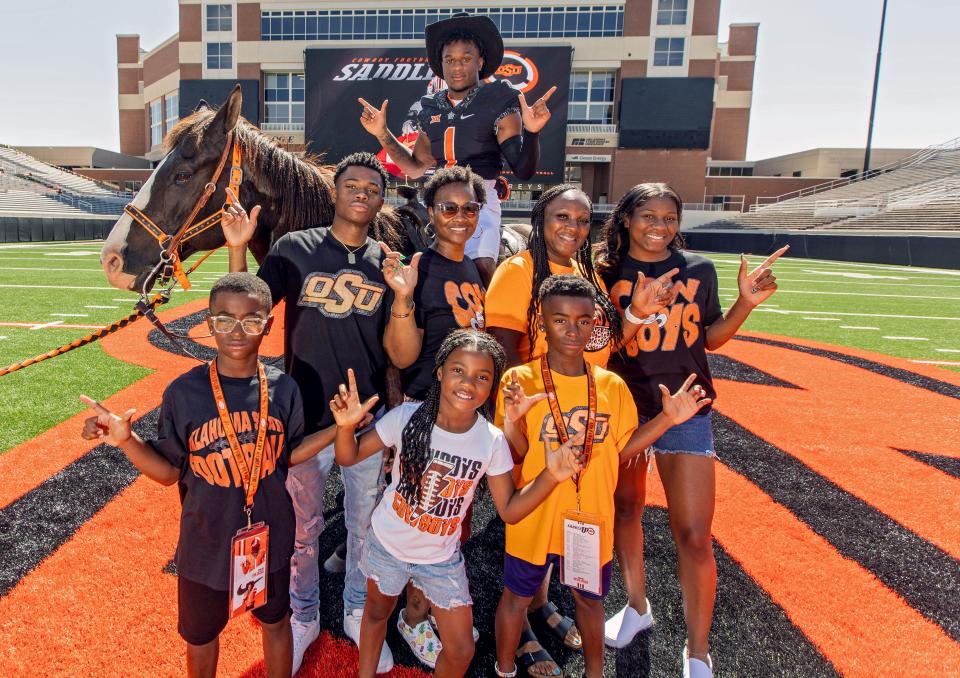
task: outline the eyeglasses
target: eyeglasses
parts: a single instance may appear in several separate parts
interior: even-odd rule
[[[435,205],[434,209],[440,212],[444,217],[449,219],[455,217],[458,213],[462,213],[466,217],[470,219],[476,219],[482,208],[481,202],[469,202],[459,205],[453,202],[440,202]]]
[[[239,319],[228,316],[210,316],[213,328],[216,333],[223,334],[230,334],[235,330],[238,324],[246,335],[255,336],[262,335],[267,325],[268,319],[256,317],[250,317]]]

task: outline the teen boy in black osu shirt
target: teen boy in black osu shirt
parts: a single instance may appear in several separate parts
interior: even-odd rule
[[[379,395],[381,404],[386,402],[386,368],[393,355],[383,349],[382,338],[390,323],[393,294],[384,281],[381,266],[384,255],[378,242],[369,236],[370,225],[382,207],[387,174],[377,159],[369,153],[356,153],[342,160],[335,170],[335,215],[332,223],[284,235],[272,246],[257,274],[269,284],[275,301],[285,300],[285,365],[303,393],[306,432],[325,427],[334,420],[327,404],[347,377],[347,367],[352,367],[363,398]],[[292,562],[291,589],[292,624],[294,640],[294,673],[300,665],[305,649],[318,637],[319,577],[317,542],[323,528],[324,488],[333,460],[332,446],[319,454],[315,462],[294,469],[288,484],[297,516],[297,545]],[[359,639],[359,627],[366,596],[366,581],[358,567],[360,551],[375,503],[382,465],[380,454],[343,471],[345,521],[348,533],[346,575],[344,589],[344,631],[356,643]],[[256,227],[255,206],[249,219],[240,207],[236,219],[225,220],[224,229],[230,251],[230,270],[245,270],[245,248]],[[394,663],[385,643],[378,669],[388,672]]]
[[[506,159],[516,177],[527,180],[535,173],[539,157],[539,133],[551,117],[546,102],[556,89],[552,88],[530,107],[523,96],[506,81],[484,82],[501,64],[504,50],[503,41],[495,24],[487,17],[458,13],[452,17],[429,25],[426,30],[426,50],[431,69],[445,81],[447,88],[423,97],[418,120],[420,131],[412,151],[401,144],[387,127],[386,113],[388,101],[384,100],[379,109],[362,99],[361,125],[374,136],[400,169],[409,177],[418,178],[433,167],[468,166],[485,181],[489,199],[479,219],[478,231],[466,247],[467,256],[475,260],[484,283],[488,284],[496,266],[500,239],[500,209],[492,184],[503,168],[501,157]]]

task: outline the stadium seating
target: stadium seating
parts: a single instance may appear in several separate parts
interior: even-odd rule
[[[63,215],[62,206],[72,210],[71,214],[88,216],[92,214],[119,215],[130,196],[105,188],[96,182],[69,171],[47,164],[8,146],[0,146],[0,214],[9,212],[20,213],[29,212],[41,215],[45,213]],[[21,194],[32,194],[38,198],[26,198]]]
[[[791,230],[826,229],[941,231],[960,228],[960,138],[919,152],[894,164],[876,170],[863,180],[854,178],[826,183],[798,194],[787,194],[768,204],[752,206],[750,212],[733,214],[725,212],[723,217],[697,227],[701,229],[734,228]]]

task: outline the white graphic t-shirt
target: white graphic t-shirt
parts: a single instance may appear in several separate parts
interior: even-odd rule
[[[393,463],[392,480],[371,518],[371,526],[383,547],[395,557],[408,563],[431,564],[445,561],[452,557],[459,546],[462,519],[473,499],[477,485],[484,474],[497,475],[513,472],[513,463],[505,437],[501,431],[481,416],[467,433],[455,434],[434,426],[430,441],[432,457],[425,469],[417,496],[404,496],[399,491],[402,430],[421,403],[405,403],[390,411],[376,423],[376,431],[386,446],[396,446],[397,450]]]

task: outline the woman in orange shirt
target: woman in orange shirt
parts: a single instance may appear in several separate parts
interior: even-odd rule
[[[546,353],[546,341],[536,322],[540,309],[539,289],[544,280],[554,274],[577,274],[589,280],[597,290],[597,322],[584,354],[587,362],[605,368],[611,351],[622,339],[621,317],[615,309],[600,278],[594,271],[591,259],[590,231],[592,216],[592,203],[589,197],[576,185],[562,184],[545,191],[531,210],[532,229],[527,250],[502,262],[496,270],[487,291],[485,302],[485,317],[487,328],[505,349],[508,367],[524,364]],[[547,596],[550,578],[549,572],[530,605],[531,614],[542,621],[570,649],[582,649],[582,638],[572,619],[562,614]],[[537,641],[530,630],[526,627],[518,652],[532,655],[537,659],[527,671],[534,676],[560,676],[559,667]]]

